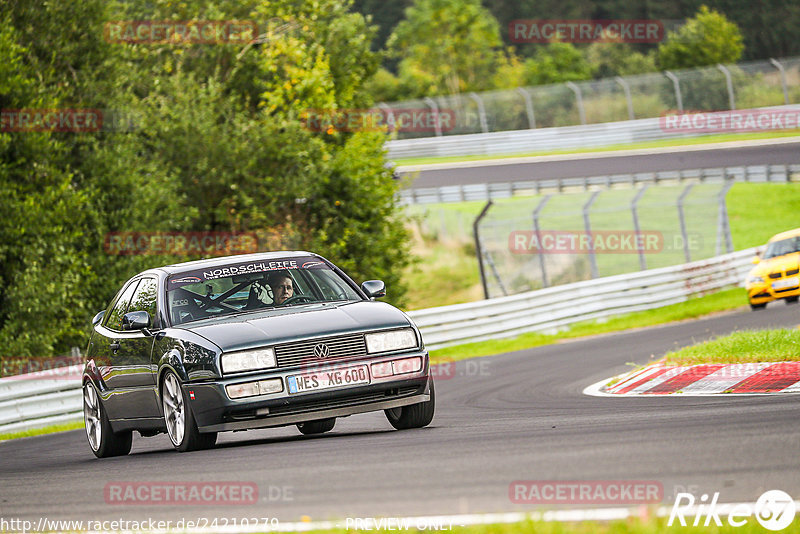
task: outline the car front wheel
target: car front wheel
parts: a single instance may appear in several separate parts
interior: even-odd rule
[[[385,410],[386,417],[390,423],[394,428],[399,430],[425,427],[432,421],[435,409],[435,393],[433,379],[430,382],[430,400],[425,402]]]
[[[767,303],[763,303],[757,304],[750,303],[751,310],[755,311],[756,310],[763,309],[766,307]]]
[[[165,421],[169,437],[174,447],[180,452],[186,452],[214,447],[217,437],[217,433],[200,433],[190,407],[177,377],[172,371],[168,371],[164,378],[162,388],[162,401]]]
[[[91,448],[96,457],[100,458],[126,455],[130,452],[132,444],[132,431],[114,433],[104,408],[97,392],[91,381],[87,381],[83,388],[83,406],[85,427],[88,440]]]

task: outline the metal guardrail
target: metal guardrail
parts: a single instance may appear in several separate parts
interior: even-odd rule
[[[678,184],[684,182],[721,183],[727,180],[758,183],[769,182],[783,183],[793,181],[793,176],[800,176],[800,165],[764,165],[737,167],[710,168],[596,176],[493,183],[467,184],[426,188],[414,188],[398,191],[399,202],[404,205],[472,201],[483,201],[520,196],[530,196],[548,192],[563,192],[573,190],[587,190],[599,188],[632,187],[640,185],[661,185]]]
[[[700,131],[692,133],[664,128],[660,117],[651,118],[570,126],[543,128],[423,138],[391,140],[385,144],[390,160],[409,158],[484,155],[504,155],[529,152],[594,148],[613,145],[681,138],[689,138],[708,135],[708,132]],[[800,110],[798,104],[756,109],[794,111]]]
[[[661,268],[573,283],[510,296],[469,303],[413,311],[408,313],[420,328],[429,350],[458,344],[512,336],[527,332],[543,332],[554,331],[575,323],[607,317],[618,314],[646,310],[684,301],[690,297],[709,293],[725,287],[741,284],[751,266],[750,260],[759,249],[753,248],[672,267]]]
[[[78,421],[83,417],[82,410],[81,376],[83,368],[80,364],[47,371],[13,376],[0,379],[0,433],[18,432],[50,425]]]
[[[457,344],[511,336],[532,331],[552,331],[579,322],[630,312],[650,309],[687,300],[690,296],[703,294],[740,283],[751,265],[749,260],[758,250],[754,248],[728,254],[704,261],[569,284],[506,297],[465,304],[454,305],[408,312],[420,327],[429,350]],[[57,378],[40,378],[48,374],[38,373],[0,378],[0,433],[15,432],[60,423],[78,421],[82,418],[81,365],[62,368]]]

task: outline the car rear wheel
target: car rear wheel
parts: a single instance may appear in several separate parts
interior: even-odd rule
[[[331,430],[335,427],[336,418],[329,418],[327,419],[298,423],[297,427],[300,432],[305,435],[321,434]]]
[[[794,296],[788,297],[785,299],[787,304],[790,304],[797,303],[800,298],[800,296],[796,296],[798,295]]]
[[[172,371],[168,371],[164,378],[162,388],[162,401],[166,426],[172,444],[180,452],[186,452],[214,447],[217,437],[217,433],[200,433],[190,407],[177,377]]]
[[[399,430],[425,427],[432,421],[435,409],[435,393],[433,379],[430,382],[430,400],[426,402],[395,408],[385,410],[386,417],[392,426]]]
[[[92,450],[96,457],[100,458],[126,455],[131,451],[132,441],[132,431],[114,433],[112,429],[104,408],[95,388],[91,381],[87,381],[83,388],[83,406],[85,427],[88,441]]]

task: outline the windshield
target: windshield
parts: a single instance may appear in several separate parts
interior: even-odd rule
[[[184,272],[170,276],[167,283],[169,312],[172,324],[177,325],[196,320],[264,309],[293,306],[312,303],[363,300],[349,283],[318,258],[308,257],[291,258],[233,263],[221,266]]]
[[[764,255],[764,259],[780,256],[796,252],[800,252],[800,236],[769,243],[769,244]]]

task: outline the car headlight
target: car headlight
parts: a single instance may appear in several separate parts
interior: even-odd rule
[[[765,283],[763,277],[759,276],[749,276],[746,281],[747,285],[748,284]]]
[[[386,352],[417,347],[418,345],[417,338],[414,330],[410,328],[365,334],[365,337],[368,353]]]
[[[276,367],[276,358],[273,348],[261,348],[263,349],[241,351],[222,354],[221,363],[223,373],[233,373],[253,370],[266,369]]]

